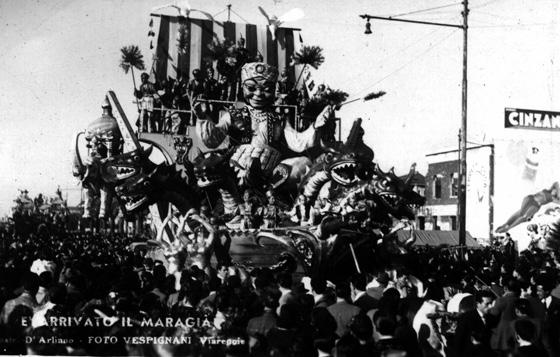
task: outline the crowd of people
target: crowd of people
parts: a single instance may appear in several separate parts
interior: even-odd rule
[[[205,69],[194,69],[190,81],[188,75],[184,74],[179,76],[177,80],[172,78],[158,82],[151,82],[149,73],[142,73],[140,87],[134,91],[134,95],[138,100],[140,113],[137,125],[140,132],[179,134],[185,134],[186,126],[196,124],[196,117],[191,114],[191,106],[195,100],[209,100],[214,101],[214,108],[216,112],[230,104],[241,99],[240,81],[233,82],[224,75],[216,76],[213,68],[209,67]],[[276,91],[279,97],[285,98],[292,89],[285,70],[277,82]]]
[[[270,268],[260,267],[251,270],[213,261],[202,269],[180,254],[171,259],[155,258],[142,244],[134,250],[132,242],[147,239],[114,234],[58,232],[39,232],[23,237],[11,231],[3,231],[0,261],[0,351],[5,354],[78,355],[225,356],[560,356],[560,291],[557,287],[559,260],[554,252],[536,249],[517,254],[514,250],[491,247],[478,249],[413,248],[406,255],[393,256],[378,264],[378,270],[351,276],[345,281],[329,281],[322,277],[301,276],[291,264]]]
[[[560,263],[555,251],[534,246],[519,255],[509,240],[497,247],[466,249],[408,247],[392,252],[377,240],[366,272],[361,270],[353,246],[349,245],[357,273],[335,279],[324,275],[307,276],[294,261],[280,254],[281,262],[273,266],[253,266],[258,259],[235,263],[232,248],[242,247],[249,235],[230,235],[223,216],[215,217],[201,207],[179,214],[170,210],[154,239],[109,232],[78,233],[63,229],[41,229],[29,220],[25,234],[16,229],[1,232],[0,270],[0,352],[7,354],[67,355],[226,356],[409,356],[416,357],[441,356],[560,356],[560,294],[558,270]],[[319,131],[335,113],[332,103],[322,109],[305,132],[294,131],[272,107],[276,99],[277,69],[264,63],[246,63],[241,72],[246,110],[224,114],[219,125],[213,120],[211,111],[198,106],[197,133],[209,148],[218,147],[227,136],[236,135],[245,142],[234,151],[246,182],[243,187],[252,187],[270,168],[284,162],[287,175],[298,178],[312,162],[306,155],[291,156],[288,149],[300,153],[314,147]],[[291,211],[281,209],[272,190],[266,192],[266,202],[255,203],[250,190],[246,190],[236,218],[241,228],[263,228],[275,230],[281,217],[302,226],[319,225],[315,234],[333,247],[350,235],[339,234],[340,220],[327,221],[326,213],[337,213],[351,230],[372,230],[362,213],[372,204],[359,190],[328,208],[329,200],[310,203],[301,195]],[[186,89],[173,90],[173,83],[162,101],[176,98],[175,94],[187,93],[187,99],[204,97],[207,83],[198,71]],[[101,120],[112,124],[106,132],[95,131],[100,153],[114,140],[115,126],[107,103]],[[358,120],[352,148],[372,157],[374,152],[361,142]],[[137,97],[146,98],[145,92],[155,96],[156,88],[145,73]],[[146,129],[164,130],[166,124],[147,115]],[[242,130],[231,123],[251,123]],[[155,111],[148,100],[142,109]],[[332,274],[327,268],[314,271]],[[372,232],[371,240],[382,237]]]
[[[239,81],[232,83],[224,74],[216,76],[213,68],[209,67],[205,69],[196,69],[192,71],[192,79],[189,80],[189,76],[184,74],[175,79],[169,78],[160,82],[151,82],[148,73],[142,73],[141,78],[141,86],[133,93],[138,100],[140,113],[137,123],[140,132],[176,134],[185,134],[187,126],[196,124],[196,116],[191,114],[191,107],[194,100],[209,100],[214,101],[214,109],[216,116],[218,111],[226,107],[231,103],[242,99]],[[302,112],[298,121],[298,130],[304,130],[310,124],[305,116],[304,109],[310,101],[322,102],[326,101],[325,97],[330,93],[331,89],[323,84],[319,84],[311,99],[306,95],[304,90],[297,91],[292,88],[293,84],[289,80],[286,70],[282,70],[280,74],[275,89],[278,100],[275,104],[297,106]],[[289,107],[284,109],[289,112]]]

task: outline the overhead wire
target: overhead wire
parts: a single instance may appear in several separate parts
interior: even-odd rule
[[[250,22],[236,12],[235,10],[231,9],[231,12],[238,16],[238,17],[244,21],[249,24]]]
[[[227,8],[224,9],[213,15],[211,16],[215,18],[217,16],[225,12],[226,10],[227,12]]]
[[[371,85],[366,88],[361,90],[358,94],[364,93],[365,92],[396,73],[397,73],[443,42],[458,30],[456,30],[437,43],[431,46],[413,59],[399,67]],[[514,27],[519,26],[523,27],[546,26],[556,25],[557,22],[544,23],[516,24],[494,24],[487,22],[488,25],[472,25],[468,28],[487,28]],[[451,3],[445,5],[402,13],[390,16],[390,17],[394,18],[407,15],[423,13],[450,7],[458,5],[463,3]],[[477,5],[471,6],[469,10],[476,10],[490,5],[501,0],[490,0]],[[498,18],[502,18],[507,19],[507,17],[497,15],[481,11],[476,11],[477,13],[481,13]],[[407,46],[401,50],[397,51],[397,53],[404,51],[411,46]],[[473,20],[476,22],[485,22],[483,21]]]
[[[418,10],[402,13],[389,16],[392,18],[394,18],[407,15],[421,13],[439,9],[455,6],[462,4],[460,3],[451,3],[449,4],[440,6],[429,8]]]
[[[486,2],[485,3],[473,6],[470,7],[470,10],[476,9],[484,7],[501,0],[490,0]]]
[[[382,81],[403,69],[410,64],[443,42],[448,38],[454,34],[457,30],[453,31],[447,36],[438,42],[432,45],[422,52],[411,61],[407,62],[403,65],[382,78],[381,79],[365,89],[362,89],[358,94],[363,93]],[[431,11],[433,15],[434,10],[439,10],[463,4],[460,2],[456,2],[429,8],[417,10],[401,13],[394,15],[389,16],[393,18],[414,14],[419,14],[429,12]],[[418,41],[414,41],[409,45],[383,58],[383,61],[390,57],[402,52],[418,43]],[[431,36],[433,34],[439,30],[437,29],[420,39],[420,41]],[[383,65],[383,62],[378,65]],[[431,15],[430,13],[425,15]],[[354,79],[355,77],[351,78]]]
[[[470,22],[479,23],[470,25],[469,28],[475,29],[486,28],[501,28],[524,27],[553,26],[559,23],[554,21],[541,23],[537,22],[533,23],[523,23],[519,22],[520,18],[509,17],[496,14],[484,11],[476,10],[484,7],[496,2],[500,0],[491,0],[486,2],[479,5],[472,6],[469,10],[475,10],[475,14],[485,15],[496,19],[500,19],[514,21],[519,21],[514,23],[497,23],[476,19],[471,19]]]
[[[436,28],[426,35],[416,37],[410,41],[407,45],[395,51],[388,54],[381,59],[375,63],[379,67],[381,67],[387,63],[387,60],[395,58],[395,56],[400,54],[432,37],[435,33],[441,30],[440,28]],[[352,83],[356,78],[364,76],[360,73],[347,79],[346,83]]]
[[[349,19],[341,21],[337,21],[336,19],[330,20],[324,20],[317,18],[313,18],[309,17],[308,20],[318,24],[327,24],[331,26],[342,26],[346,27],[355,25],[356,23],[355,19]],[[454,18],[450,17],[451,13],[447,12],[434,12],[427,14],[429,13],[423,15],[432,15],[435,17],[426,19],[427,18],[422,18],[423,20],[446,21],[452,21],[456,19]],[[457,19],[461,17],[458,14]]]
[[[512,20],[513,18],[514,17],[510,17],[498,15],[496,14],[483,11],[478,11],[477,9],[476,14],[479,14],[488,16],[501,19],[505,19]]]
[[[371,89],[388,78],[405,68],[409,65],[413,63],[441,44],[449,38],[459,30],[457,28],[448,35],[443,38],[439,41],[430,46],[425,50],[420,53],[411,60],[405,63],[393,71],[383,77],[377,81],[365,88],[356,93],[356,97],[363,93]]]
[[[502,28],[523,27],[528,27],[549,26],[553,26],[558,25],[558,22],[554,22],[542,23],[530,23],[526,24],[520,23],[512,24],[492,25],[493,24],[485,25],[479,25],[469,26],[469,28],[474,28],[472,29],[481,28]]]

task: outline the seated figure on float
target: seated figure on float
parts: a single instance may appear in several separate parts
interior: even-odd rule
[[[278,73],[276,68],[265,63],[255,62],[244,65],[241,71],[242,88],[246,106],[240,109],[231,109],[219,119],[217,123],[208,116],[209,110],[204,102],[197,103],[194,108],[198,120],[196,130],[202,141],[208,148],[216,148],[229,136],[230,144],[238,146],[231,159],[239,170],[244,183],[254,184],[268,182],[272,176],[273,170],[278,167],[282,169],[284,179],[292,180],[297,183],[304,174],[306,169],[311,163],[310,159],[304,156],[297,155],[316,145],[317,129],[323,126],[333,111],[332,107],[327,106],[308,129],[302,132],[296,131],[293,127],[274,111],[275,91]]]
[[[266,191],[267,205],[261,207],[257,210],[257,214],[262,220],[261,228],[265,228],[265,229],[277,227],[281,217],[282,213],[279,207],[276,202],[276,199],[272,190]]]
[[[240,223],[240,229],[249,229],[254,228],[255,222],[255,215],[257,208],[252,195],[251,191],[247,189],[243,195],[243,203],[239,207],[239,215],[231,221],[234,223]]]

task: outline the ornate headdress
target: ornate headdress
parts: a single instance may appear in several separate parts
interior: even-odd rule
[[[244,82],[247,80],[252,79],[261,78],[267,81],[276,82],[278,75],[278,71],[275,67],[262,62],[252,62],[244,65],[241,70],[241,81]]]

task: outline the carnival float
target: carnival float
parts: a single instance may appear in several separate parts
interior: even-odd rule
[[[399,241],[396,231],[411,228],[415,210],[426,201],[409,185],[416,168],[413,164],[408,176],[398,177],[392,169],[384,170],[374,161],[374,152],[365,142],[361,118],[355,119],[347,136],[341,137],[341,119],[336,117],[339,108],[349,103],[348,94],[314,82],[309,68],[318,69],[324,60],[321,47],[305,45],[298,29],[282,27],[283,23],[303,16],[302,10],[294,9],[282,17],[269,16],[264,9],[258,8],[268,21],[262,25],[220,22],[198,9],[205,19],[189,17],[198,10],[177,8],[177,15],[152,14],[148,33],[155,56],[151,68],[142,74],[140,86],[133,83],[138,112],[130,121],[113,91],[108,91],[102,105],[102,115],[76,137],[74,175],[79,178],[85,192],[84,217],[89,218],[94,213],[104,219],[111,218],[115,201],[125,216],[149,209],[157,231],[153,239],[132,246],[144,249],[172,264],[204,264],[215,259],[218,264],[248,267],[292,265],[301,272],[313,276],[321,275],[333,280],[383,264],[393,254],[402,254],[413,241]],[[121,66],[126,73],[146,69],[138,46],[122,47]],[[372,100],[386,93],[377,92],[358,99]],[[99,202],[95,211],[92,202]]]

